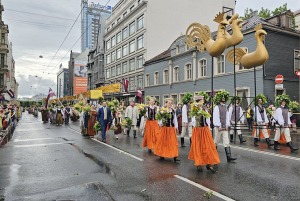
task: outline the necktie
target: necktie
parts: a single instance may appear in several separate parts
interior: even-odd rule
[[[105,106],[104,109],[104,120],[107,120],[107,110]]]

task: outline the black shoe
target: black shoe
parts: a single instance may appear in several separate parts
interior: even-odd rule
[[[184,137],[181,137],[181,147],[186,147],[186,145],[184,143]]]
[[[207,166],[206,164],[206,169],[212,172],[212,173],[216,173],[216,170],[212,167],[214,166],[212,166],[208,164]]]
[[[134,138],[138,138],[136,136],[136,132],[138,131],[134,130],[133,132]]]
[[[230,142],[233,143],[233,134],[230,134]]]
[[[268,138],[267,138],[265,139],[267,144],[268,144],[268,147],[274,146],[274,144],[270,142],[272,141]]]
[[[231,157],[231,151],[230,147],[225,147],[225,151],[227,159],[227,162],[232,162],[236,160],[238,158],[235,158]]]
[[[258,142],[258,138],[254,138],[254,146],[257,146],[255,147],[259,146]]]
[[[127,132],[127,135],[129,138],[130,130],[125,131]]]
[[[160,157],[160,160],[164,160],[165,158],[164,157]]]
[[[199,172],[203,172],[203,168],[201,166],[197,166],[197,171]]]
[[[278,141],[274,141],[274,150],[280,150]]]
[[[148,149],[148,153],[152,153],[152,150],[150,149]]]
[[[246,140],[244,140],[242,134],[241,134],[239,135],[238,136],[240,141],[240,145],[241,144],[246,142]]]
[[[291,152],[294,152],[298,150],[300,148],[295,148],[292,143],[292,141],[288,142],[287,144],[290,148]]]
[[[180,161],[181,160],[176,157],[174,157],[174,163],[175,163]]]

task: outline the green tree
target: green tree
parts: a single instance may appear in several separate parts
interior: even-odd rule
[[[287,3],[285,4],[284,5],[274,9],[274,11],[272,11],[272,16],[274,16],[282,13],[287,11],[288,10],[287,7]]]
[[[244,16],[240,17],[244,20],[246,20],[252,17],[255,11],[256,13],[256,10],[254,10],[250,8],[251,9],[247,8],[246,8],[244,12]]]
[[[262,7],[258,14],[258,16],[263,18],[266,19],[266,18],[270,18],[272,14],[271,11],[272,10],[270,10],[266,8],[266,9]]]

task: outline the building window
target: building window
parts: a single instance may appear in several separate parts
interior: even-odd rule
[[[4,74],[0,74],[0,86],[4,86]]]
[[[130,77],[129,80],[129,90],[131,91],[135,90],[135,77]]]
[[[5,54],[1,53],[1,58],[0,63],[1,61],[1,67],[3,68],[5,64]]]
[[[165,105],[165,100],[169,98],[169,95],[163,95],[163,100]]]
[[[148,73],[145,77],[145,86],[150,86],[150,75]]]
[[[135,51],[135,40],[134,40],[130,42],[129,45],[129,53],[131,53]]]
[[[143,67],[143,55],[139,56],[137,58],[137,64],[136,68],[138,69]]]
[[[177,94],[175,95],[176,94],[172,95],[171,94],[171,98],[173,98],[173,103],[176,105],[178,102],[178,98]]]
[[[135,31],[135,22],[132,22],[129,26],[129,35],[132,35]]]
[[[123,13],[123,18],[127,15],[127,11]]]
[[[207,63],[206,59],[201,59],[199,62],[199,63],[198,77],[205,77],[207,74]]]
[[[111,41],[109,40],[107,40],[106,44],[106,48],[108,51],[111,47]]]
[[[130,12],[134,9],[134,5],[130,8]]]
[[[5,44],[5,33],[2,33],[1,36],[1,43],[4,44]]]
[[[174,82],[178,82],[179,80],[179,67],[174,67],[174,69],[173,73],[174,71],[173,76],[173,80]]]
[[[128,71],[128,67],[127,62],[123,62],[122,67],[122,73],[127,73]]]
[[[116,52],[114,50],[111,54],[111,60],[113,63],[116,59]]]
[[[110,69],[106,69],[106,78],[110,78]]]
[[[143,28],[144,26],[144,16],[143,15],[141,16],[137,19],[137,30],[139,30]]]
[[[143,35],[142,35],[138,37],[137,40],[137,49],[139,49],[143,48],[144,44],[143,46]]]
[[[111,77],[115,77],[116,75],[116,69],[117,68],[113,67],[111,69]]]
[[[116,66],[116,74],[119,75],[122,73],[121,70],[121,65],[120,64]]]
[[[121,19],[120,17],[117,19],[117,23],[119,23]]]
[[[122,34],[123,36],[122,35],[123,40],[127,38],[128,36],[128,27],[126,27],[122,30]]]
[[[116,42],[117,44],[121,42],[121,32],[119,32],[118,34],[117,32],[116,38]]]
[[[159,83],[159,74],[160,73],[156,72],[154,74],[154,85],[158,85]]]
[[[135,69],[135,59],[131,59],[129,62],[129,71],[134,71]]]
[[[164,72],[163,79],[164,77],[163,82],[164,84],[168,84],[169,82],[169,71],[168,70],[164,70]]]
[[[192,68],[191,64],[187,64],[185,67],[185,79],[188,80],[192,79]]]
[[[122,51],[123,57],[127,55],[128,53],[128,45],[127,44],[122,47]]]
[[[94,81],[95,83],[98,79],[98,72],[94,73]]]
[[[105,56],[107,57],[106,58],[107,64],[111,63],[111,55],[109,54]]]
[[[116,23],[112,23],[111,27],[112,25],[112,29],[113,28],[115,24]]]
[[[121,58],[121,48],[120,48],[118,49],[117,50],[117,60]]]
[[[143,86],[143,75],[139,75],[138,77],[137,75],[137,85],[138,89],[141,88],[142,90]]]
[[[111,39],[112,43],[112,47],[114,47],[116,44],[116,39],[114,35]]]
[[[235,66],[235,70],[237,71],[244,70],[244,68],[240,63],[236,65]],[[248,53],[248,48],[246,47],[242,47],[240,48],[244,50],[244,52]]]
[[[225,66],[224,55],[219,55],[221,56],[217,57],[217,74],[220,74],[225,73]]]

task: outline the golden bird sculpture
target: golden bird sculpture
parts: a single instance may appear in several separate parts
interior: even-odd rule
[[[186,35],[186,43],[189,47],[194,48],[195,48],[201,52],[205,51],[206,50],[211,56],[216,57],[220,56],[224,51],[227,47],[226,36],[226,26],[230,24],[229,23],[226,18],[227,15],[224,13],[220,13],[215,17],[214,21],[218,23],[219,23],[216,40],[211,39],[211,33],[209,27],[206,25],[202,25],[198,23],[193,23],[187,28]]]
[[[228,21],[230,25],[231,24],[232,33],[231,35],[225,30],[227,46],[228,47],[234,46],[240,44],[243,40],[243,34],[241,30],[242,26],[243,19],[239,19],[239,14],[235,13]]]
[[[269,57],[268,51],[267,50],[264,44],[264,39],[267,34],[267,32],[266,31],[262,29],[262,25],[258,24],[255,28],[255,37],[257,44],[256,50],[254,52],[248,53],[244,50],[241,48],[236,48],[235,53],[234,55],[234,50],[232,48],[226,55],[227,60],[234,64],[234,56],[235,54],[235,60],[236,62],[235,64],[241,64],[244,68],[248,69],[265,64]]]

